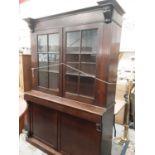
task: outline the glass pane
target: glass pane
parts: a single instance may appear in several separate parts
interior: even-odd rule
[[[54,72],[59,73],[59,63],[49,62],[49,72]]]
[[[55,33],[57,34],[50,34],[48,38],[49,44],[49,52],[58,52],[59,54],[59,34]]]
[[[66,73],[69,74],[74,75],[72,74],[77,75],[79,74],[77,70],[78,70],[79,66],[79,63],[67,63],[66,69]]]
[[[39,81],[39,86],[43,87],[48,88],[48,72],[41,70],[39,70],[38,75],[39,80],[38,78]]]
[[[71,54],[66,54],[66,64],[69,66],[66,66],[66,80],[65,84],[66,86],[66,91],[72,93],[76,93],[77,95],[77,90],[78,78],[79,74],[76,69],[79,69],[79,61],[80,45],[80,31],[75,31],[77,32],[67,32],[67,52]]]
[[[58,89],[59,85],[58,87],[59,82],[58,84],[59,80],[59,74],[58,76],[59,70],[59,34],[57,33],[53,34],[49,34],[48,38],[49,44],[49,52],[53,52],[54,53],[49,53],[49,88],[54,89]]]
[[[49,88],[53,89],[57,89],[58,87],[58,83],[59,75],[57,73],[51,72],[49,74]]]
[[[49,62],[59,62],[59,54],[57,53],[49,53]]]
[[[97,30],[83,30],[82,33],[82,47],[81,52],[84,52],[82,53],[87,52],[91,52],[96,53],[97,47]]]
[[[77,53],[76,55],[72,54],[67,54],[66,57],[66,61],[69,62],[78,62],[79,60],[79,55]]]
[[[92,96],[94,96],[94,92],[95,88],[94,87],[95,85],[94,84],[95,80],[93,78],[87,77],[80,77],[80,89],[79,94],[86,96],[94,97]]]
[[[47,35],[38,35],[38,52],[47,52]]]
[[[48,88],[48,55],[46,54],[38,54],[38,58],[39,62],[38,63],[39,67],[38,74],[39,86],[43,87]]]
[[[89,63],[91,64],[88,63],[81,63],[81,71],[82,71],[89,74],[94,75],[96,74],[96,65],[94,64]]]
[[[70,75],[66,75],[66,84],[65,82],[66,86],[66,92],[75,93],[77,94],[77,86],[78,80],[78,76]]]
[[[71,52],[75,53],[80,52],[80,31],[75,31],[77,32],[67,32],[67,52]]]
[[[39,66],[39,70],[43,70],[46,71],[44,70],[48,71],[48,55],[46,54],[38,54],[38,58],[39,60],[38,64]]]
[[[96,54],[85,54],[87,55],[83,54],[85,55],[81,55],[81,62],[92,62],[96,63]]]

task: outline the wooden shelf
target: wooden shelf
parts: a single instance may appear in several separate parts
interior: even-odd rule
[[[81,62],[81,64],[85,64],[96,65],[96,62]]]
[[[50,70],[47,72],[54,73],[59,73],[59,71],[54,70]]]
[[[80,55],[85,54],[92,55],[96,55],[96,52],[66,52],[66,54],[82,54]]]
[[[86,75],[79,73],[80,74],[75,73],[71,73],[67,72],[66,75],[76,76],[87,77],[95,78],[95,75],[90,76],[92,75]]]
[[[55,52],[37,52],[37,54],[59,54],[59,51]]]
[[[48,72],[48,70],[46,69],[38,69],[38,72]]]
[[[55,73],[59,73],[59,71],[53,70],[44,70],[40,69],[39,71],[38,69],[38,72],[42,72]]]
[[[79,64],[81,62],[74,62],[68,61],[65,63],[70,64]]]
[[[73,62],[69,61],[71,62],[67,61],[67,64],[91,64],[96,65],[96,62]]]
[[[55,65],[58,64],[59,66],[59,61],[49,61],[47,62],[55,63]]]

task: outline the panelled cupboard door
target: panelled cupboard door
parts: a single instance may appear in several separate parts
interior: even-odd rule
[[[60,147],[61,152],[65,155],[100,155],[100,151],[101,133],[96,130],[96,124],[92,122],[87,121],[82,119],[65,114],[61,114],[61,149]]]
[[[46,107],[35,104],[33,104],[33,108],[32,113],[33,113],[32,117],[32,121],[33,127],[32,126],[33,137],[34,137],[39,140],[47,144],[48,145],[52,146],[53,148],[57,149],[57,112],[51,109],[47,108]]]
[[[33,76],[34,80],[32,81],[34,81],[33,85],[34,85],[36,89],[41,90],[45,92],[49,92],[54,94],[57,95],[61,95],[62,88],[61,87],[61,77],[62,79],[61,74],[61,68],[62,68],[60,64],[62,61],[62,48],[61,50],[62,44],[62,29],[48,29],[50,30],[38,31],[33,34],[34,44],[35,45],[34,47],[32,46],[34,52],[32,54],[32,59],[33,63],[32,63],[34,70]]]
[[[97,24],[91,24],[64,28],[63,37],[63,60],[64,64],[63,69],[63,93],[64,97],[65,97],[81,101],[88,103],[94,104],[95,101],[96,79],[97,56],[99,52],[100,48],[100,41],[99,41],[103,26],[102,22]]]

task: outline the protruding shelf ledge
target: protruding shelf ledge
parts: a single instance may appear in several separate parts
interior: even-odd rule
[[[68,99],[62,97],[56,96],[42,92],[35,90],[30,90],[32,91],[25,92],[24,97],[25,100],[33,102],[33,103],[48,107],[52,109],[58,110],[58,111],[70,114],[77,117],[88,120],[92,122],[100,122],[104,113],[106,112],[106,109],[104,108],[89,104],[83,103],[84,102],[79,102],[74,100]]]

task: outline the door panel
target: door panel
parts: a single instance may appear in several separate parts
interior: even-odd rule
[[[64,152],[64,154],[71,155],[99,155],[100,153],[100,147],[101,137],[101,133],[96,131],[96,127],[95,123],[94,123],[81,119],[65,114],[62,114],[61,117],[61,152]]]
[[[57,149],[57,112],[48,108],[39,105],[33,104],[33,120],[32,118],[33,124],[33,136],[42,141],[50,145],[54,148]]]

